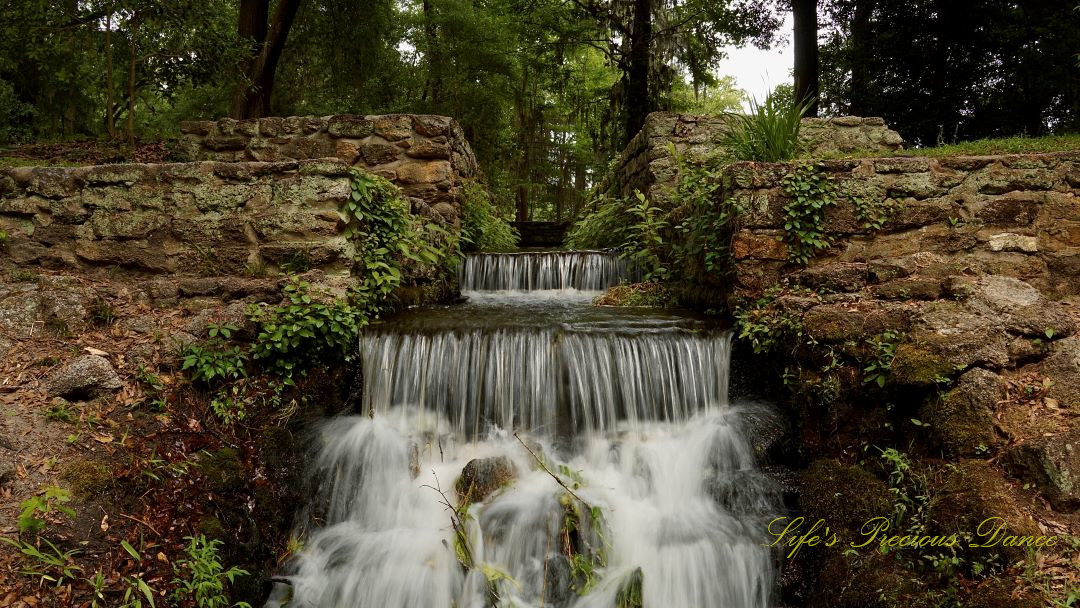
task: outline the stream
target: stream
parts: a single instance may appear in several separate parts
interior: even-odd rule
[[[782,510],[776,486],[758,468],[746,422],[747,414],[761,414],[761,405],[728,401],[731,333],[687,312],[593,307],[590,301],[605,288],[632,277],[618,257],[600,251],[469,255],[459,272],[466,304],[410,310],[367,328],[359,341],[359,366],[364,384],[356,416],[329,419],[321,428],[320,449],[309,466],[319,489],[311,501],[306,544],[285,571],[292,597],[272,599],[268,606],[335,608],[480,608],[486,606],[605,608],[769,608],[775,604],[775,565],[765,537],[767,522]],[[488,490],[461,509],[457,481],[465,469],[474,481],[468,492],[485,485]]]

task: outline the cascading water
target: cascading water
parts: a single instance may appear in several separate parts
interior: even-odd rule
[[[772,604],[774,560],[764,544],[767,521],[778,511],[777,490],[757,469],[743,420],[749,406],[726,403],[730,335],[695,319],[669,313],[593,308],[581,299],[529,293],[512,296],[473,293],[471,303],[453,308],[414,311],[373,327],[360,340],[364,416],[331,420],[323,427],[323,445],[313,470],[319,480],[306,547],[291,564],[292,600],[280,605],[328,608],[478,608],[489,606],[604,608],[769,608]],[[491,493],[464,507],[455,483],[470,462],[506,472]],[[532,286],[557,284],[552,277],[532,277]]]
[[[614,253],[597,251],[573,252],[493,253],[468,255],[462,264],[459,278],[462,291],[518,291],[563,290],[598,291],[606,289],[624,280],[632,280],[635,275],[627,262]]]

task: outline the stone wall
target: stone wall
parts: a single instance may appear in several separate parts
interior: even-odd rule
[[[1002,275],[1024,280],[1047,294],[1058,297],[1080,292],[1080,152],[977,157],[927,158],[911,157],[821,161],[821,168],[837,186],[839,203],[827,210],[824,230],[833,245],[815,257],[805,269],[787,263],[788,249],[783,240],[783,208],[789,201],[779,182],[794,166],[790,164],[737,163],[726,169],[724,194],[748,210],[730,244],[735,262],[734,282],[729,285],[737,292],[758,293],[790,273],[806,284],[818,283],[823,275],[843,276],[844,291],[872,290],[916,294],[920,291],[937,292],[942,288],[937,283],[914,284],[904,278],[915,272],[896,261],[922,255],[925,264],[944,265],[949,273]],[[881,230],[868,229],[857,217],[856,198],[865,209],[869,204],[889,211]]]
[[[266,163],[203,163],[106,165],[69,168],[16,168],[0,170],[0,226],[10,234],[4,253],[7,260],[17,264],[76,269],[110,265],[148,273],[188,273],[209,275],[240,273],[263,264],[280,266],[293,261],[328,270],[345,270],[352,249],[342,234],[338,210],[350,193],[348,166],[336,159]]]
[[[375,116],[340,115],[324,117],[272,117],[246,120],[222,119],[215,122],[207,121],[182,122],[178,154],[185,160],[196,161],[206,160],[232,162],[249,161],[271,162],[336,157],[350,165],[385,177],[400,187],[405,195],[434,205],[445,202],[456,203],[460,179],[474,177],[477,172],[475,156],[456,120],[443,116],[395,114]]]
[[[660,112],[649,115],[643,128],[631,141],[621,155],[603,188],[625,197],[636,190],[647,194],[651,200],[662,205],[668,201],[668,192],[675,185],[678,172],[675,159],[671,157],[668,143],[674,144],[677,151],[691,159],[705,157],[716,152],[728,130],[728,118],[721,116],[715,117]],[[903,140],[899,134],[889,129],[881,118],[837,117],[824,119],[804,119],[801,129],[801,138],[809,156],[817,156],[860,151],[894,151],[902,148]]]

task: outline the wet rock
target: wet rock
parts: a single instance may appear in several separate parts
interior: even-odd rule
[[[978,367],[965,373],[958,380],[956,386],[941,398],[932,400],[922,408],[920,415],[923,421],[929,423],[931,438],[947,457],[970,457],[986,454],[992,446],[998,443],[994,427],[994,409],[1003,396],[1003,385],[998,375]]]
[[[468,504],[485,500],[494,492],[508,483],[515,477],[515,469],[512,462],[506,456],[493,458],[475,459],[465,465],[455,487],[461,504]]]
[[[122,384],[112,365],[103,357],[96,355],[84,355],[78,357],[51,373],[45,381],[45,386],[49,393],[70,399],[85,399],[92,398],[120,390]]]
[[[1064,433],[1050,437],[1042,437],[1010,448],[1005,454],[1003,461],[1008,471],[1019,479],[1032,483],[1050,503],[1055,511],[1070,513],[1080,510],[1080,424]]]
[[[999,471],[986,462],[979,460],[964,460],[948,468],[941,486],[934,493],[929,506],[929,520],[931,533],[946,536],[963,532],[975,535],[980,525],[989,518],[1000,518],[1000,522],[1004,524],[1008,535],[1023,536],[1035,536],[1040,534],[1039,528],[1020,506],[1012,493],[1008,483]],[[1011,563],[1025,558],[1028,549],[1023,546],[1000,546],[992,548],[974,548],[984,558],[996,549]],[[988,536],[976,537],[977,541],[989,540]],[[993,522],[982,527],[985,534]],[[960,542],[959,547],[966,549],[966,543]]]
[[[1058,400],[1060,404],[1076,410],[1080,409],[1080,336],[1074,336],[1058,341],[1054,341],[1051,346],[1051,353],[1043,362],[1042,373],[1050,379],[1051,383],[1049,395]]]

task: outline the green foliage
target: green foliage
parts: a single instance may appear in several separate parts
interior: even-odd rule
[[[53,542],[43,538],[38,539],[45,547],[24,541],[19,541],[6,537],[0,537],[0,541],[14,547],[23,556],[27,563],[27,567],[19,571],[23,574],[37,577],[41,583],[48,582],[53,583],[58,587],[63,586],[65,582],[75,578],[82,569],[74,563],[74,557],[81,552],[75,549],[62,552]]]
[[[353,169],[350,195],[342,209],[346,224],[344,234],[356,247],[356,271],[362,278],[354,293],[357,305],[364,311],[378,312],[395,289],[402,283],[404,276],[400,259],[405,259],[419,265],[435,266],[454,257],[458,244],[445,230],[433,224],[415,225],[417,220],[411,215],[408,202],[402,197],[398,188],[386,179]],[[445,242],[445,250],[432,244],[439,239]]]
[[[186,345],[182,353],[182,370],[189,373],[193,381],[208,385],[228,380],[234,380],[247,376],[247,370],[245,364],[249,357],[247,353],[238,346],[229,346],[218,339],[212,339],[200,344],[195,343]]]
[[[232,604],[227,594],[226,585],[234,583],[237,578],[248,575],[248,572],[235,566],[226,570],[222,564],[219,555],[219,548],[222,543],[218,540],[207,540],[204,535],[185,538],[190,542],[186,549],[186,558],[180,560],[173,566],[176,577],[173,582],[178,586],[172,596],[178,601],[193,599],[197,608],[250,608],[249,604],[242,602]]]
[[[4,230],[0,228],[0,250],[7,246],[6,245],[9,238],[9,234]]]
[[[43,491],[20,503],[20,513],[18,517],[18,529],[20,534],[37,534],[44,530],[47,523],[46,518],[55,513],[59,513],[71,519],[75,518],[76,514],[74,510],[64,505],[71,501],[71,495],[68,490],[55,486],[49,486]]]
[[[154,590],[145,582],[141,576],[123,575],[120,580],[123,592],[119,608],[143,608],[147,606],[151,608],[156,608]],[[119,542],[126,553],[138,564],[142,561],[141,553],[125,540]]]
[[[801,121],[810,106],[810,101],[787,105],[778,95],[769,95],[761,105],[755,100],[750,100],[750,115],[728,114],[732,129],[724,143],[732,157],[737,160],[768,162],[778,162],[791,160],[797,157],[799,152],[799,136]]]
[[[7,80],[0,78],[0,144],[18,143],[28,140],[31,134],[30,127],[34,112],[32,106],[22,101],[17,94],[13,84]]]
[[[798,310],[788,310],[783,307],[778,298],[786,292],[781,286],[775,286],[766,291],[764,295],[750,306],[737,309],[735,313],[735,329],[738,339],[748,341],[755,354],[764,354],[777,351],[781,346],[787,345],[796,346],[802,343],[805,336],[801,315]]]
[[[69,423],[75,422],[78,418],[78,413],[72,405],[67,401],[57,397],[46,410],[44,414],[45,419],[48,420]]]
[[[788,260],[794,263],[806,264],[816,253],[829,247],[830,243],[824,232],[825,210],[836,204],[836,186],[819,166],[814,164],[800,164],[781,179],[781,186],[786,196],[790,199],[783,209],[784,240],[788,247]]]
[[[516,250],[520,235],[510,224],[509,220],[502,215],[492,201],[492,197],[479,182],[469,180],[462,186],[462,221],[461,234],[462,248],[467,251],[502,252]]]
[[[635,203],[631,204],[627,211],[630,220],[627,239],[621,246],[623,258],[631,262],[633,268],[640,270],[645,281],[666,281],[670,276],[670,268],[666,265],[663,255],[664,241],[660,232],[667,226],[667,222],[660,216],[661,209],[652,205],[640,191],[634,191]]]
[[[294,278],[284,289],[285,303],[274,307],[263,304],[250,308],[247,315],[259,328],[251,350],[252,357],[262,362],[281,375],[288,377],[311,366],[348,357],[356,341],[359,330],[367,321],[365,311],[354,304],[321,291],[313,290],[309,283]]]
[[[686,157],[678,154],[674,146],[669,143],[668,151],[676,160],[679,171],[679,179],[672,197],[673,206],[684,211],[686,215],[675,227],[682,237],[678,242],[672,244],[673,254],[673,266],[687,266],[691,260],[710,274],[726,274],[731,268],[730,238],[737,225],[739,215],[744,211],[730,198],[723,196],[723,170],[727,162],[721,157],[715,156],[698,163],[690,163]]]
[[[569,249],[579,250],[602,249],[612,249],[622,246],[630,239],[630,230],[625,216],[628,204],[628,200],[597,193],[589,204],[591,209],[574,224],[566,236],[566,244]]]
[[[886,385],[891,368],[891,364],[902,337],[898,332],[890,330],[866,340],[867,345],[871,348],[871,358],[869,362],[863,369],[864,383],[873,383],[882,388]]]
[[[94,324],[106,326],[111,324],[116,318],[116,314],[110,303],[102,297],[97,297],[91,304],[90,311],[90,319]]]

